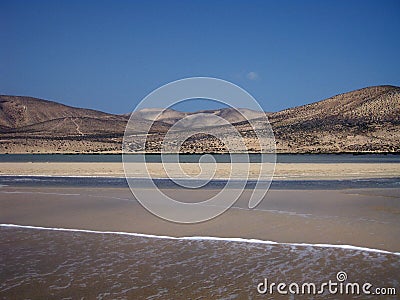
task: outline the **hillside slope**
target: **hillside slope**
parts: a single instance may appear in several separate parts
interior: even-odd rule
[[[335,96],[322,101],[267,114],[274,131],[278,152],[293,153],[382,152],[400,152],[400,87],[390,86],[369,87]],[[0,153],[110,152],[120,152],[122,139],[129,115],[115,115],[93,110],[70,107],[59,103],[29,97],[7,96],[0,96]],[[220,126],[212,116],[219,116],[232,123],[245,139],[249,149],[253,152],[258,152],[256,138],[248,123],[243,120],[243,116],[236,111],[229,108],[188,113],[168,110],[156,118],[161,109],[143,109],[134,113],[131,131],[132,137],[133,149],[140,152],[140,141],[147,137],[147,152],[158,152],[165,132],[181,118],[186,117],[186,121],[181,123],[175,130],[176,139],[190,128],[207,127],[206,134],[194,137],[183,144],[182,151],[190,153],[197,152],[224,152],[224,146],[210,136],[217,133],[229,134],[224,126]],[[265,129],[265,118],[256,119],[264,113],[242,109],[238,109],[255,120],[258,130]],[[152,124],[151,131],[146,137],[143,133]]]
[[[340,123],[345,124],[368,123],[375,122],[400,122],[400,87],[388,86],[378,86],[376,87],[369,87],[346,93],[337,95],[328,99],[310,104],[284,110],[270,115],[271,122],[279,122],[280,125],[285,125],[305,123],[317,123],[324,125],[336,124]]]
[[[19,96],[10,96],[0,95],[0,126],[7,128],[16,128],[35,124],[52,120],[70,117],[76,118],[85,117],[105,119],[115,119],[116,115],[109,114],[95,110],[78,108],[67,106],[56,102],[29,97]]]
[[[278,149],[283,152],[361,152],[365,151],[382,152],[400,152],[400,87],[390,86],[377,86],[369,87],[335,96],[318,102],[281,111],[269,115],[269,119],[274,129],[275,137],[278,142]]]

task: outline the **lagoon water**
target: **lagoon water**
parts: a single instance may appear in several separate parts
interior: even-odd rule
[[[0,186],[33,187],[90,187],[94,188],[98,187],[119,188],[128,187],[127,180],[121,177],[89,177],[85,176],[81,177],[51,176],[0,176]],[[377,178],[357,179],[335,180],[273,180],[269,189],[290,190],[329,190],[346,189],[369,188],[400,188],[400,178]],[[136,182],[143,188],[153,187],[152,181],[159,188],[168,189],[178,188],[177,184],[170,179],[155,179],[151,180],[137,178]],[[210,189],[218,189],[222,188],[227,184],[227,180],[212,180],[204,187]],[[253,179],[246,182],[245,188],[250,189],[254,188],[257,182]],[[235,180],[238,186],[242,185],[241,180]]]

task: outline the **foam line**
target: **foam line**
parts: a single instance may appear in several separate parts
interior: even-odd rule
[[[257,244],[278,245],[323,248],[333,248],[378,253],[395,255],[400,256],[400,252],[392,252],[384,250],[348,245],[322,244],[300,243],[283,243],[256,239],[234,238],[215,237],[205,236],[199,236],[177,237],[162,235],[157,235],[137,233],[110,231],[102,231],[82,229],[60,228],[46,227],[25,225],[7,224],[0,224],[0,227],[29,229],[40,230],[46,230],[66,232],[91,233],[94,234],[110,234],[139,237],[159,239],[176,240],[183,240],[214,241],[249,243]]]
[[[77,193],[72,194],[64,193],[60,193],[42,192],[34,192],[16,191],[0,191],[0,193],[5,194],[33,194],[48,195],[52,195],[69,196],[79,196],[82,194],[75,194]]]
[[[45,174],[0,174],[0,178],[3,177],[19,177],[36,178],[40,177],[51,178],[98,178],[111,179],[115,178],[118,179],[124,179],[127,177],[121,176],[123,175],[119,176],[95,175],[66,175],[62,174],[58,175],[57,174],[53,175]],[[136,179],[141,179],[140,177]]]

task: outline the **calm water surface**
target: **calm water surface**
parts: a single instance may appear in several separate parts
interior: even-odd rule
[[[278,154],[276,157],[278,163],[400,163],[400,155],[396,154]],[[122,162],[122,156],[118,154],[79,154],[75,155],[71,154],[0,154],[0,162]],[[180,162],[185,162],[189,163],[198,162],[202,155],[198,154],[185,154],[179,156]],[[229,154],[212,154],[217,162],[230,162],[231,159]],[[145,156],[147,162],[161,162],[161,156],[158,154],[149,154]],[[140,161],[141,155],[132,154],[127,156],[131,162]],[[261,156],[258,154],[250,154],[250,162],[259,162]],[[166,155],[164,161],[172,160],[173,155]]]

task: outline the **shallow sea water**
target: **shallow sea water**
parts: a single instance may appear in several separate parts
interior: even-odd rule
[[[273,294],[260,295],[257,291],[257,285],[266,278],[271,282],[299,283],[313,282],[317,285],[330,280],[337,282],[336,276],[339,271],[347,272],[347,282],[370,283],[375,287],[395,287],[399,292],[400,272],[400,256],[397,254],[348,249],[282,244],[266,244],[253,242],[214,240],[194,238],[188,239],[175,239],[95,232],[70,232],[41,229],[0,227],[1,240],[0,245],[0,299],[7,299],[196,299],[291,299],[298,298],[311,299],[313,295],[294,296]],[[349,295],[329,295],[326,290],[323,299],[349,299]],[[371,295],[354,295],[350,298],[369,299],[376,299]],[[396,296],[386,296],[381,299],[396,299]]]

